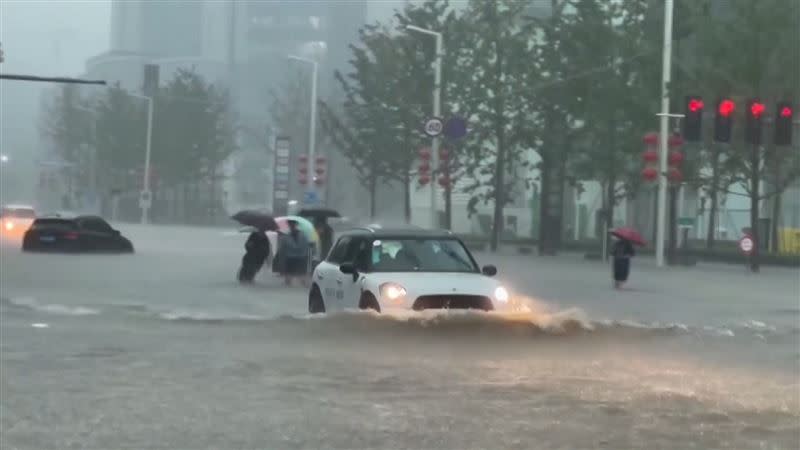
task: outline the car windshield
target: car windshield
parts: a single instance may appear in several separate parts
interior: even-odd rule
[[[35,210],[28,208],[2,208],[2,217],[9,217],[25,219],[32,219],[36,217]]]
[[[372,241],[370,265],[371,271],[379,272],[478,272],[478,268],[468,251],[461,242],[455,239],[434,239],[405,238],[401,239],[381,239]]]

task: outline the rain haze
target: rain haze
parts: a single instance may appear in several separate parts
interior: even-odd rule
[[[311,449],[640,449],[800,449],[800,119],[800,3],[781,0],[450,0],[194,0],[0,1],[0,447],[12,449]]]

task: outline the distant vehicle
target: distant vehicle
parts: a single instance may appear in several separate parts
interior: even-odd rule
[[[3,225],[0,231],[3,235],[14,236],[21,236],[32,224],[36,217],[36,211],[32,206],[26,205],[4,205],[0,211],[0,223]]]
[[[134,253],[133,243],[99,216],[78,216],[73,218],[55,217],[45,217],[36,219],[24,236],[22,246],[23,251],[90,252]]]
[[[515,303],[500,282],[491,278],[498,272],[494,266],[479,267],[466,246],[450,232],[420,229],[392,229],[372,227],[365,227],[342,232],[327,258],[315,267],[309,294],[309,313],[348,309],[371,309],[379,312],[390,310],[464,309],[513,311]]]

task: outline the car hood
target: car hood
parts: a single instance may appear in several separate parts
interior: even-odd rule
[[[479,273],[436,273],[426,272],[422,273],[414,272],[389,272],[385,273],[374,273],[369,276],[370,284],[374,283],[374,288],[378,288],[381,283],[393,282],[403,286],[408,292],[410,297],[417,297],[422,295],[455,294],[491,296],[495,288],[500,285],[499,281]]]

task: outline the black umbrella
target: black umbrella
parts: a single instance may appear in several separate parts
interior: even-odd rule
[[[334,209],[324,208],[306,208],[299,211],[298,216],[299,216],[313,220],[316,219],[320,219],[337,218],[341,217],[340,213]]]
[[[269,231],[277,231],[279,228],[274,218],[271,214],[265,212],[253,210],[242,210],[230,217],[234,220],[245,226],[250,226]]]

